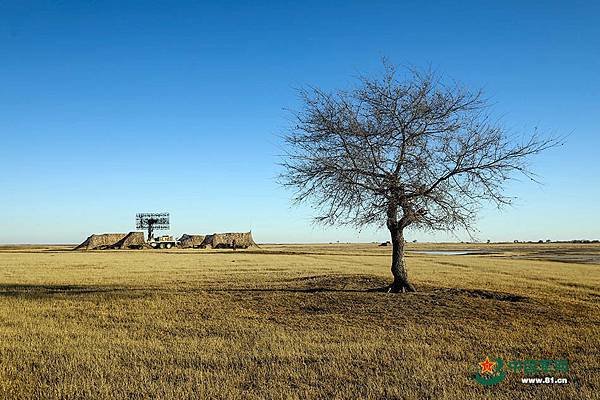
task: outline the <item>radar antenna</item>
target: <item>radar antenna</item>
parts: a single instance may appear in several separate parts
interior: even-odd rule
[[[168,230],[170,226],[170,222],[169,213],[164,212],[162,213],[136,213],[136,229],[147,229],[148,233],[148,241],[152,241],[153,237],[153,230]]]

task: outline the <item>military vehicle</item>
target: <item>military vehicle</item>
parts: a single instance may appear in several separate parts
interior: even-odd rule
[[[150,238],[152,239],[147,242],[152,248],[159,249],[169,249],[177,246],[177,241],[172,237],[174,236],[167,235],[163,235],[155,238]]]

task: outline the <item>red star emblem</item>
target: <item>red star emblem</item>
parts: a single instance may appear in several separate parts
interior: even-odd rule
[[[496,362],[493,362],[488,359],[490,358],[486,356],[486,358],[484,361],[479,363],[479,364],[481,367],[481,373],[493,373],[496,365]]]

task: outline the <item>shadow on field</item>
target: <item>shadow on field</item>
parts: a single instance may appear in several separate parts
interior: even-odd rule
[[[515,294],[478,289],[449,288],[424,285],[417,285],[417,293],[395,294],[388,294],[389,280],[377,276],[365,275],[313,275],[287,279],[274,282],[274,286],[258,287],[242,287],[236,286],[207,288],[202,290],[213,292],[242,293],[260,292],[267,293],[271,292],[292,293],[378,293],[391,296],[430,296],[441,299],[470,298],[484,300],[492,300],[504,302],[528,302],[528,297]]]
[[[78,295],[85,294],[106,293],[125,292],[132,289],[113,286],[89,285],[33,284],[0,284],[0,297],[18,297],[41,298],[56,295]]]
[[[268,287],[262,288],[242,288],[238,287],[234,288],[221,288],[214,288],[202,289],[202,291],[211,292],[220,292],[233,293],[237,292],[241,293],[252,292],[279,292],[286,293],[284,292],[293,293],[320,293],[329,292],[336,293],[334,292],[343,293],[365,293],[379,290],[377,289],[340,289],[320,287],[308,288],[281,288],[283,287],[275,288]]]
[[[470,289],[448,288],[436,288],[431,291],[438,294],[445,294],[449,296],[460,296],[501,301],[512,302],[525,302],[529,299],[527,297],[516,294],[492,291],[477,289]]]
[[[186,292],[190,293],[194,292],[231,293],[304,293],[308,294],[331,293],[379,294],[390,296],[408,296],[429,297],[440,299],[472,298],[478,300],[491,300],[505,302],[528,302],[528,297],[515,294],[478,289],[446,288],[423,285],[417,285],[417,292],[404,294],[387,294],[388,281],[380,277],[367,275],[313,275],[266,282],[264,286],[245,287],[234,281],[229,283],[219,282],[207,287],[176,287],[168,286],[163,288],[135,287],[128,287],[109,285],[32,284],[0,284],[0,297],[19,297],[39,299],[43,298],[102,294],[132,297],[149,296],[153,293],[170,294]]]
[[[524,302],[529,301],[527,297],[514,294],[475,289],[462,289],[418,287],[416,293],[392,294],[388,293],[388,286],[381,287],[360,289],[331,288],[325,287],[303,288],[217,288],[202,289],[207,292],[244,293],[256,292],[261,293],[275,292],[288,293],[379,293],[393,296],[430,295],[441,296],[441,298],[467,297],[488,300],[492,300],[508,302]]]

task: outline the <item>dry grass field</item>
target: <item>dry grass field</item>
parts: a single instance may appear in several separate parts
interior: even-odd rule
[[[490,254],[462,255],[430,255],[413,252],[406,258],[418,293],[394,295],[369,291],[389,282],[389,249],[371,245],[270,245],[242,252],[202,250],[71,252],[62,247],[0,247],[0,397],[12,399],[207,398],[270,399],[338,398],[409,399],[596,399],[600,397],[600,245],[410,245],[410,250],[460,249],[484,250]],[[504,382],[485,388],[471,379],[486,356],[512,360],[535,359],[569,359],[568,383],[563,385],[521,384],[519,374],[509,374]]]

